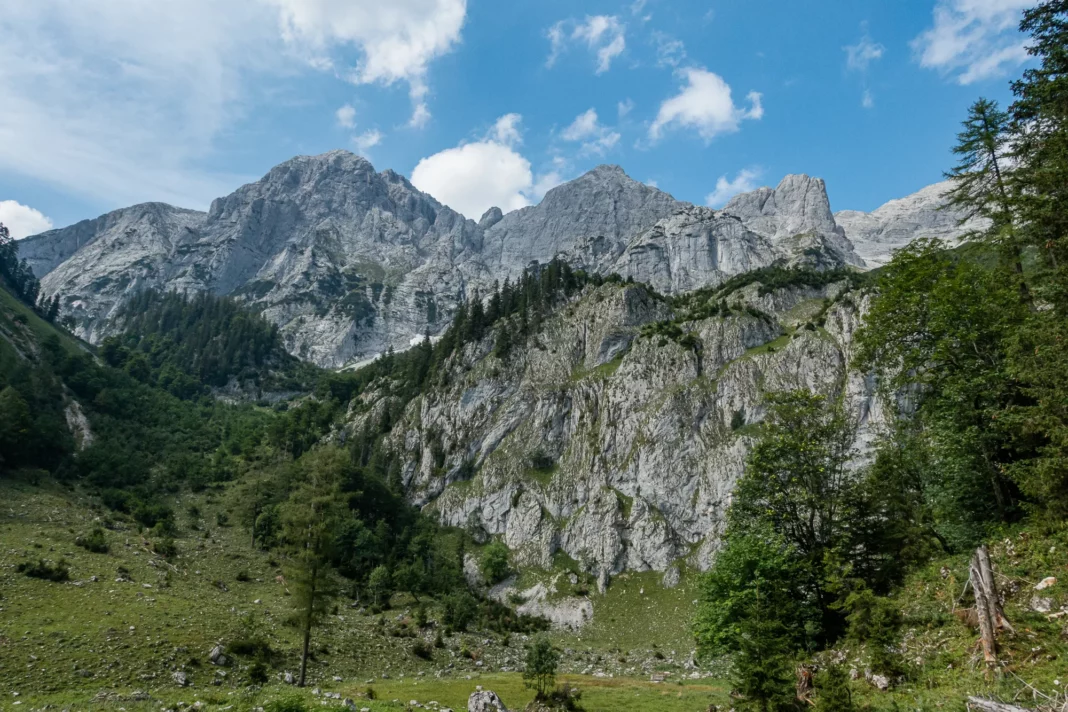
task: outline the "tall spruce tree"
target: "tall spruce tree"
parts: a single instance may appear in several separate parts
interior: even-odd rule
[[[1011,171],[1011,119],[1009,113],[1000,109],[996,102],[981,98],[970,107],[952,152],[958,157],[958,164],[945,175],[953,182],[953,188],[949,194],[949,204],[964,210],[967,217],[980,216],[989,219],[992,225],[984,234],[975,236],[997,245],[1015,272],[1023,299],[1029,300],[1029,290],[1024,280],[1020,245],[1015,227],[1014,202],[1010,191]]]
[[[1030,35],[1026,52],[1039,61],[1037,66],[1025,70],[1021,78],[1011,85],[1017,100],[1011,105],[1013,154],[1018,166],[1014,173],[1019,216],[1029,242],[1039,248],[1048,256],[1051,266],[1058,271],[1068,268],[1068,0],[1047,0],[1024,12],[1020,30]],[[1068,290],[1061,288],[1060,300],[1068,302]]]

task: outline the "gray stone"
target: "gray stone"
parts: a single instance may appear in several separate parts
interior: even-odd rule
[[[480,690],[471,694],[469,698],[467,708],[468,712],[507,712],[505,705],[495,693],[489,690]]]
[[[172,675],[172,680],[176,685],[180,687],[186,687],[189,683],[188,678],[186,673],[182,671],[175,671]]]

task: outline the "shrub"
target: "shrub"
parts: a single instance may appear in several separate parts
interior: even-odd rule
[[[54,564],[51,564],[40,558],[37,562],[23,562],[18,565],[17,571],[31,577],[54,582],[63,582],[69,580],[69,565],[63,558]]]
[[[266,684],[269,680],[269,672],[266,664],[262,661],[256,661],[249,667],[249,678],[252,683],[261,685]]]
[[[463,631],[474,619],[477,614],[477,602],[473,596],[466,591],[460,591],[449,595],[444,598],[442,604],[443,609],[442,620],[445,625],[456,630]]]
[[[265,712],[308,712],[308,709],[303,699],[296,696],[291,696],[268,702],[264,706]]]
[[[834,665],[817,675],[815,685],[817,693],[815,708],[816,712],[853,712],[856,708],[853,703],[848,674],[841,665]]]
[[[174,558],[178,553],[177,547],[173,539],[168,536],[164,536],[153,543],[152,548],[155,553],[167,559]]]
[[[432,647],[422,640],[417,640],[412,646],[411,651],[414,656],[426,660],[432,660]]]
[[[107,553],[109,548],[103,528],[95,527],[87,535],[76,537],[75,544],[93,553]]]
[[[504,580],[510,574],[509,561],[509,549],[504,543],[498,540],[494,540],[485,547],[480,562],[480,570],[487,584],[492,585]]]

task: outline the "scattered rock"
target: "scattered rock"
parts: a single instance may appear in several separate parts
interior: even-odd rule
[[[1032,596],[1030,603],[1031,610],[1041,613],[1050,613],[1053,607],[1053,601],[1051,598],[1038,596]]]
[[[219,666],[224,666],[227,662],[227,658],[224,653],[224,649],[221,644],[217,644],[211,651],[209,655],[209,659],[212,664]]]
[[[1052,576],[1045,578],[1036,585],[1035,584],[1034,590],[1039,591],[1044,590],[1052,586],[1057,583],[1057,578]]]
[[[468,712],[507,712],[505,705],[495,693],[489,690],[479,690],[470,695],[467,708]]]
[[[180,687],[186,687],[189,683],[188,678],[185,672],[181,671],[177,671],[173,673],[172,678],[173,682]]]

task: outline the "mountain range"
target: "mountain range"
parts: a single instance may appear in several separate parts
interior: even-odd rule
[[[924,234],[954,241],[978,225],[943,207],[946,184],[941,182],[868,213],[832,210],[824,181],[804,175],[788,175],[776,186],[737,195],[721,211],[693,205],[631,178],[618,166],[603,165],[548,192],[539,204],[505,214],[493,207],[476,223],[415,188],[406,178],[390,170],[379,172],[364,158],[339,150],[316,156],[299,156],[271,169],[262,179],[214,201],[206,213],[158,203],[136,205],[19,241],[20,252],[41,280],[43,294],[61,294],[63,314],[74,317],[77,334],[93,343],[121,327],[121,307],[128,296],[144,288],[233,295],[279,326],[289,352],[325,367],[342,367],[443,331],[459,303],[492,290],[494,283],[518,277],[526,267],[559,257],[577,268],[632,278],[668,295],[719,284],[732,276],[772,264],[867,268],[885,263],[893,250]]]

